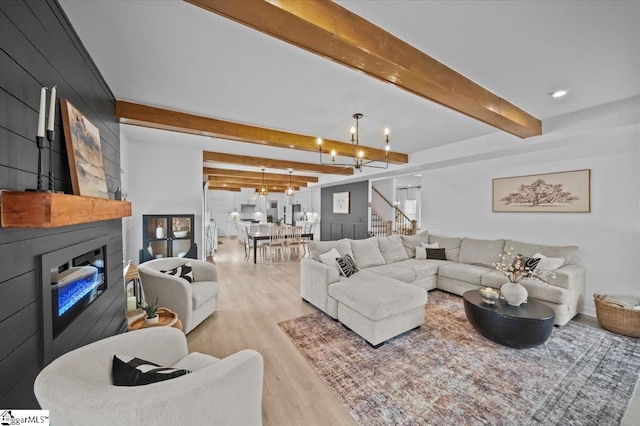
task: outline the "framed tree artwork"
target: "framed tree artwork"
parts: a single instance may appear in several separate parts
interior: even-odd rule
[[[590,212],[590,169],[581,170],[493,179],[493,212],[568,212],[575,213]]]
[[[78,110],[66,99],[60,99],[66,145],[73,191],[75,195],[89,196],[109,199],[100,141],[99,130]]]
[[[333,214],[350,214],[350,209],[349,203],[350,201],[349,192],[339,192],[337,193],[333,193]]]

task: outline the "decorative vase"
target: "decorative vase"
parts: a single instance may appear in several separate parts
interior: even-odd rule
[[[162,226],[158,225],[156,229],[156,237],[157,239],[161,239],[164,238],[164,229]]]
[[[528,294],[527,290],[519,283],[515,283],[507,282],[501,286],[501,292],[509,305],[515,306],[519,306],[527,300]]]
[[[148,326],[157,324],[159,320],[159,316],[157,315],[151,318],[147,317],[145,317],[144,321],[145,325],[147,325]]]

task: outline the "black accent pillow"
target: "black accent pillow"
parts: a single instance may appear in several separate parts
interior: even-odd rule
[[[531,258],[522,256],[522,263],[524,267],[532,271],[537,267],[540,262],[541,258]]]
[[[182,376],[192,372],[189,370],[164,367],[157,364],[134,357],[128,356],[118,356],[114,354],[112,368],[112,377],[113,385],[118,386],[139,386],[162,381]]]
[[[192,270],[192,266],[190,262],[188,262],[183,265],[177,267],[170,270],[161,270],[160,272],[170,275],[176,275],[186,280],[190,283],[194,283],[194,279]]]
[[[441,260],[447,260],[446,257],[445,252],[445,248],[433,248],[435,249],[426,248],[426,258],[428,259]]]
[[[356,266],[354,259],[348,254],[346,254],[342,257],[336,258],[336,261],[343,275],[348,278],[360,270]]]

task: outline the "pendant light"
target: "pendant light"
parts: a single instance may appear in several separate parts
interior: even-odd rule
[[[292,171],[291,169],[289,170],[290,178],[289,187],[285,190],[285,194],[288,196],[292,196],[295,195],[295,191],[292,185]]]
[[[258,191],[258,195],[260,196],[264,196],[268,195],[268,190],[266,185],[265,184],[265,170],[263,167],[262,172],[262,184]]]

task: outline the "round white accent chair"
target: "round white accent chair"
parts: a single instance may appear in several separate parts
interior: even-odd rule
[[[216,265],[204,261],[186,258],[170,257],[168,258],[156,259],[140,264],[138,268],[145,299],[148,303],[152,303],[158,298],[160,306],[166,307],[177,314],[183,325],[183,332],[187,334],[212,314],[216,310],[219,287]],[[191,263],[194,280],[191,284],[186,279],[160,272],[164,270],[170,270],[186,264]]]
[[[87,425],[98,426],[129,425],[143,426],[170,425],[262,425],[263,357],[254,350],[242,350],[222,359],[196,352],[188,353],[186,336],[177,329],[169,327],[152,327],[109,337],[71,351],[54,360],[39,373],[34,384],[34,392],[42,409],[49,410],[51,424],[60,426]],[[140,386],[113,386],[111,377],[113,355],[130,355],[164,366],[191,370],[190,374],[159,382]]]

